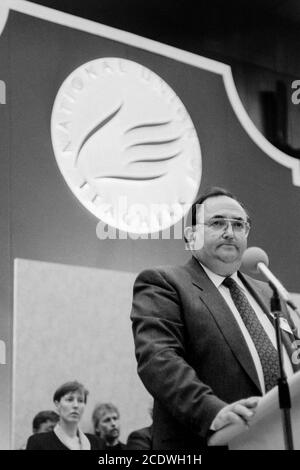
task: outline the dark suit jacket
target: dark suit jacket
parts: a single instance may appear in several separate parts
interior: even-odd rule
[[[108,446],[103,439],[101,439],[101,443],[99,449],[104,451],[115,452],[122,451],[127,449],[126,445],[120,441],[114,446]]]
[[[126,443],[127,450],[151,450],[152,448],[152,425],[147,427],[136,430],[130,433],[127,440],[127,445]]]
[[[27,442],[26,450],[71,450],[61,442],[53,431],[50,432],[40,433],[31,435]],[[91,434],[85,434],[89,440],[91,444],[91,450],[101,450],[101,442],[99,438]]]
[[[196,260],[192,258],[185,266],[156,268],[144,271],[137,277],[134,287],[133,307],[131,316],[133,324],[138,372],[145,386],[155,399],[153,414],[153,449],[198,449],[205,446],[211,423],[218,412],[228,403],[251,396],[257,396],[262,394],[255,366],[245,340],[233,315],[224,299]],[[268,316],[271,292],[267,284],[240,274],[242,280]],[[290,349],[291,341],[288,334],[284,332],[284,343]]]

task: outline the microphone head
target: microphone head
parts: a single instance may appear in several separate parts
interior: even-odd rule
[[[259,272],[257,268],[258,263],[262,262],[263,263],[267,266],[269,265],[269,260],[267,255],[265,251],[260,248],[256,247],[250,247],[245,250],[242,259],[241,271],[246,270],[244,271],[256,274],[259,273]]]

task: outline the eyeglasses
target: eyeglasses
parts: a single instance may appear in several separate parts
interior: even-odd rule
[[[229,224],[231,225],[233,232],[247,236],[249,234],[250,228],[250,224],[246,221],[237,219],[223,218],[213,218],[208,221],[209,222],[201,223],[196,224],[199,225],[205,225],[207,226],[214,231],[219,232],[223,231],[228,230]]]

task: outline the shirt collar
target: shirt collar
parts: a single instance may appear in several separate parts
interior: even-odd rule
[[[222,276],[218,274],[215,273],[201,263],[199,261],[199,263],[209,278],[213,283],[218,290],[222,284],[224,280],[224,279],[229,276]],[[245,288],[242,282],[239,278],[237,274],[237,271],[230,276],[244,291],[245,289]]]

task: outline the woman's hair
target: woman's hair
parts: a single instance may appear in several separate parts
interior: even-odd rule
[[[84,403],[86,403],[87,402],[88,390],[84,387],[85,386],[77,381],[71,381],[65,383],[58,388],[55,392],[53,396],[53,400],[54,402],[58,401],[59,402],[60,401],[62,397],[71,392],[77,392],[81,393],[84,397]]]

